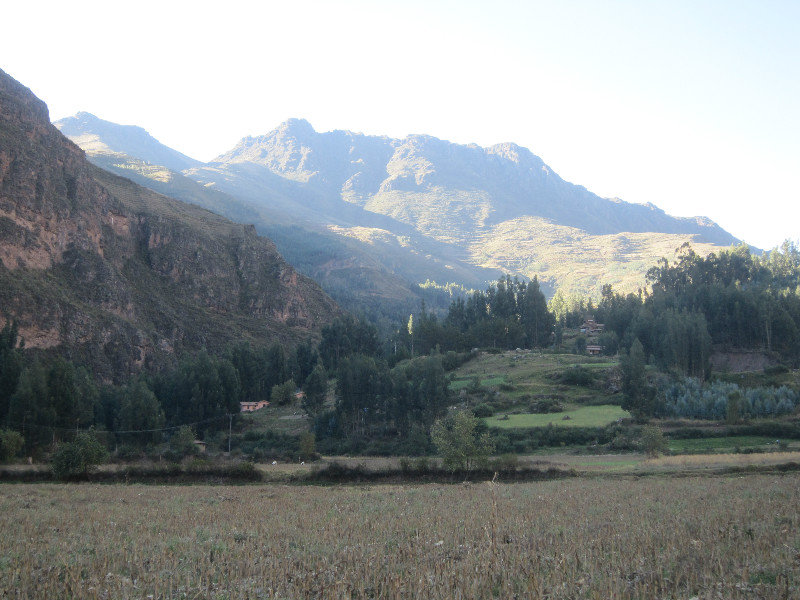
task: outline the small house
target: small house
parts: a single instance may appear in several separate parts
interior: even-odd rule
[[[249,402],[240,402],[240,412],[253,412],[265,407],[269,405],[269,402],[265,400]]]

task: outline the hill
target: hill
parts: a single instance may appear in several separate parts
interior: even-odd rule
[[[61,134],[50,122],[46,105],[18,82],[0,70],[0,324],[16,319],[27,348],[51,349],[93,367],[98,376],[117,379],[185,352],[194,352],[204,347],[214,351],[233,341],[242,339],[262,343],[277,340],[289,342],[314,336],[339,310],[315,283],[295,271],[281,258],[272,242],[256,234],[254,227],[236,224],[206,210],[171,199],[89,164],[83,151]]]

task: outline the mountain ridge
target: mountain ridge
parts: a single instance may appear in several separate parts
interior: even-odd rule
[[[306,119],[289,119],[265,135],[245,137],[211,162],[185,169],[181,174],[204,187],[230,195],[271,219],[272,223],[327,232],[366,244],[367,251],[388,234],[397,240],[381,250],[380,261],[390,269],[405,262],[392,254],[401,247],[438,260],[443,267],[462,265],[462,276],[472,269],[469,281],[454,276],[450,281],[471,287],[480,287],[480,273],[503,272],[528,278],[538,277],[545,289],[598,294],[604,276],[616,282],[622,291],[643,287],[647,268],[688,241],[702,254],[739,241],[707,217],[676,218],[654,205],[601,198],[580,185],[566,182],[539,157],[517,143],[507,142],[484,148],[475,144],[454,144],[426,134],[413,134],[400,139],[339,130],[319,134]],[[567,244],[578,257],[581,270],[552,266],[553,261],[571,261],[570,255],[560,252],[558,235],[589,240],[589,246],[604,250],[595,256],[579,246]],[[447,271],[431,276],[421,264],[402,275],[417,284],[431,278],[445,282]],[[519,247],[528,249],[528,257],[519,257]]]

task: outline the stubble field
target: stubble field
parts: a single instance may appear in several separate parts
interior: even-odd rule
[[[0,488],[0,598],[678,598],[800,598],[800,476],[758,475],[739,477],[584,478],[524,484],[487,484],[399,486],[241,486],[5,485]]]

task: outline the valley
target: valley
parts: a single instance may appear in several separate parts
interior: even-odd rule
[[[452,597],[623,598],[675,597],[790,598],[799,590],[797,505],[800,462],[800,249],[790,240],[768,252],[752,249],[707,218],[673,218],[655,206],[605,198],[564,180],[537,156],[516,144],[454,144],[425,134],[394,138],[339,131],[319,133],[304,119],[290,119],[265,135],[248,137],[207,164],[167,147],[139,127],[120,126],[84,112],[51,125],[47,106],[25,86],[0,70],[0,522],[8,542],[0,555],[0,597],[448,598]]]

